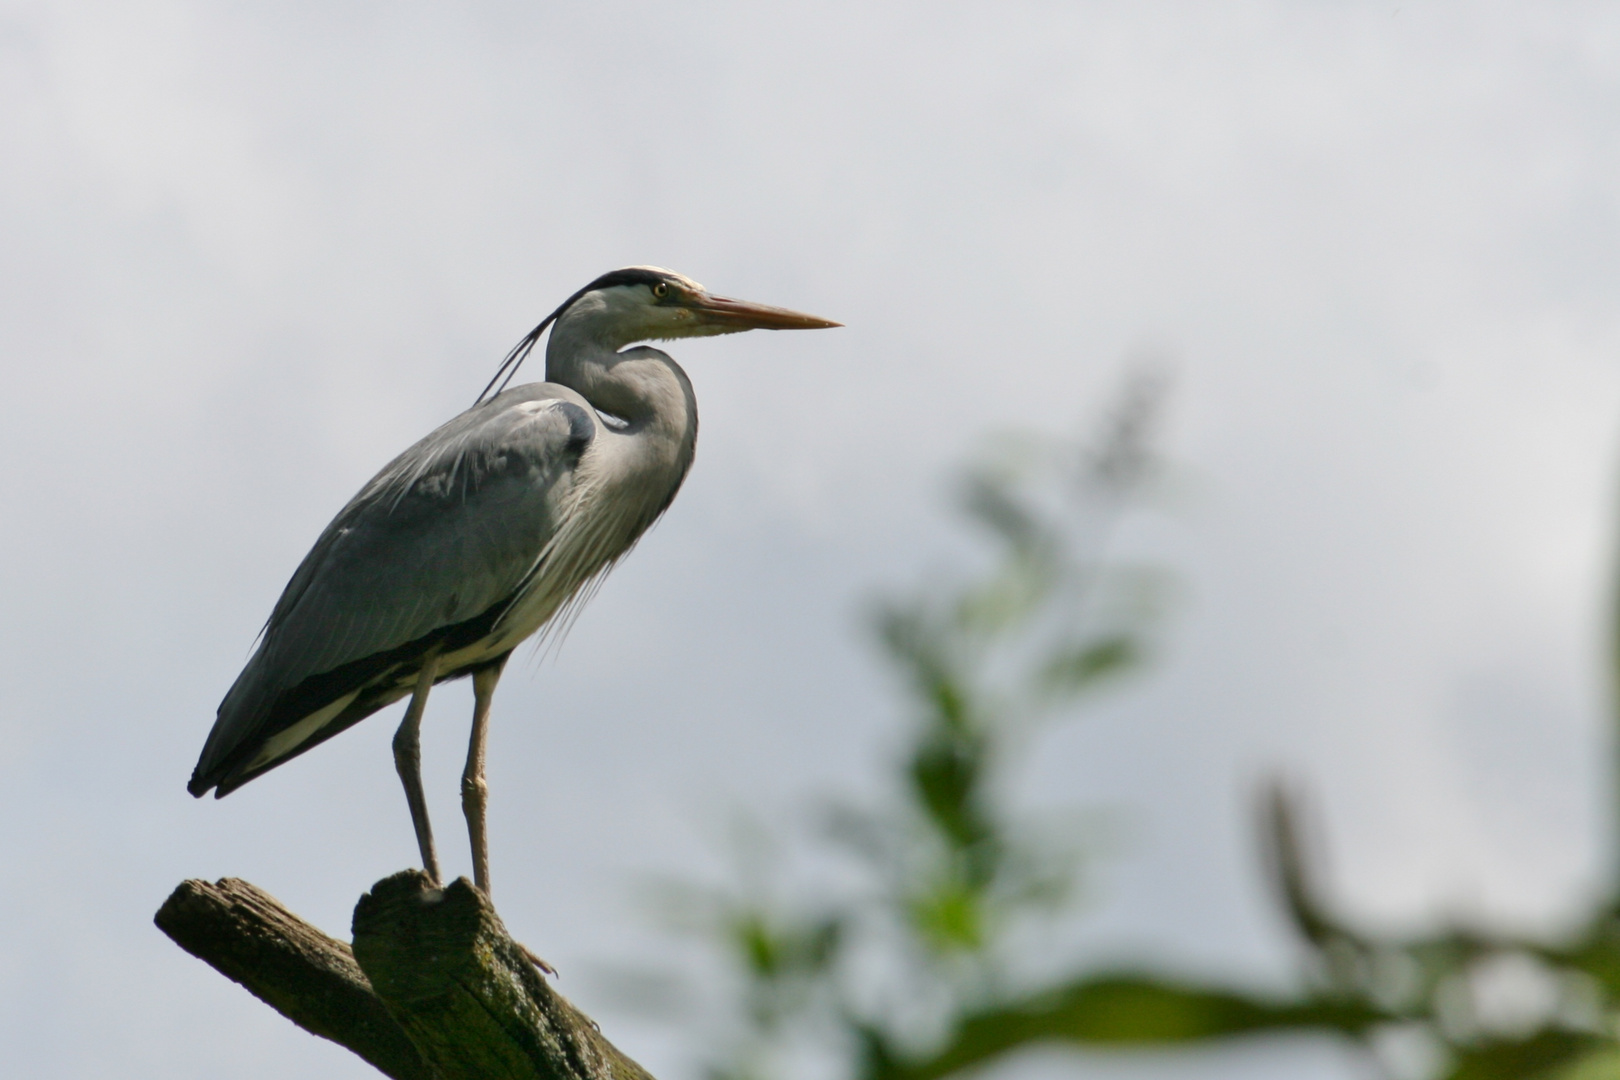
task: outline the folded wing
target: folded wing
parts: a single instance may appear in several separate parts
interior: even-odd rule
[[[596,433],[595,419],[571,390],[544,383],[515,388],[454,418],[403,453],[368,483],[328,526],[290,580],[270,617],[257,650],[223,701],[188,789],[197,796],[215,787],[220,796],[320,742],[407,693],[424,656],[434,648],[446,653],[467,648],[488,636],[502,612],[532,574],[571,505],[575,468]],[[440,674],[443,679],[472,670],[465,667]]]

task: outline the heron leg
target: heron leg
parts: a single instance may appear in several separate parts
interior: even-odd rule
[[[393,749],[396,767],[404,787],[419,847],[424,869],[433,882],[438,883],[441,879],[421,778],[419,732],[425,705],[439,667],[439,657],[436,651],[424,658],[405,716],[393,739]]]
[[[503,657],[473,674],[475,703],[468,755],[461,783],[462,805],[468,828],[474,869],[475,885],[488,896],[490,889],[486,830],[487,786],[484,775],[488,717],[494,692],[507,658]]]

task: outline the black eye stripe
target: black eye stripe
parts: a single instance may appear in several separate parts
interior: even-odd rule
[[[656,271],[639,268],[627,268],[610,272],[603,275],[582,289],[575,295],[574,299],[590,291],[616,286],[640,284],[654,286],[668,282],[665,275]]]

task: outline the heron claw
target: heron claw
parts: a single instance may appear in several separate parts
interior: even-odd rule
[[[557,977],[557,970],[525,946],[519,943],[519,947],[529,962],[542,972],[553,977]]]

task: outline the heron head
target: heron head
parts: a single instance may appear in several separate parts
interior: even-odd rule
[[[656,267],[639,266],[610,271],[578,291],[524,337],[507,355],[474,404],[483,402],[506,387],[548,326],[554,326],[547,355],[549,365],[562,337],[565,352],[588,340],[616,351],[636,342],[733,333],[754,329],[802,329],[839,327],[840,323],[781,308],[715,296],[698,283],[675,272]]]
[[[786,309],[715,296],[698,283],[678,273],[661,268],[640,266],[625,268],[605,274],[580,291],[558,312],[558,321],[581,322],[592,336],[617,348],[639,341],[662,340],[733,333],[755,329],[803,329],[837,327],[839,323]]]

